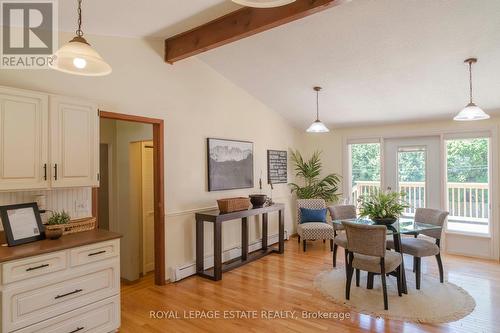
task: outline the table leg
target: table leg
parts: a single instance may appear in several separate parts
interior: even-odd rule
[[[268,245],[268,213],[264,213],[262,216],[262,249],[265,250],[267,249]]]
[[[405,271],[404,266],[404,257],[403,252],[401,246],[401,234],[399,233],[393,233],[393,238],[395,250],[398,252],[400,252],[402,260],[400,273],[401,275],[403,293],[407,294],[407,287]]]
[[[241,252],[241,259],[243,260],[247,260],[248,252],[248,228],[247,217],[243,217],[242,219],[241,234],[242,243]]]
[[[196,269],[197,273],[202,273],[204,269],[204,221],[199,219],[196,219]]]
[[[214,280],[218,281],[222,279],[222,242],[221,227],[221,223],[219,222],[214,222],[214,276]]]
[[[282,254],[284,253],[284,210],[279,210],[279,253]]]

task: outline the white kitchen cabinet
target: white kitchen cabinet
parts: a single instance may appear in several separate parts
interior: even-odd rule
[[[48,95],[46,94],[4,87],[0,87],[0,190],[32,189],[49,188],[48,134]]]
[[[99,118],[97,105],[93,103],[77,99],[60,96],[50,96],[50,103],[51,161],[51,187],[99,186]]]

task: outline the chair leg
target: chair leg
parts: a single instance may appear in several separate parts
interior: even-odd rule
[[[330,239],[330,251],[333,251],[334,243],[333,244],[333,239]]]
[[[416,271],[416,257],[413,257],[413,273],[417,272]]]
[[[359,287],[360,285],[360,270],[358,269],[356,269],[356,286]]]
[[[303,241],[303,252],[306,252],[306,247],[307,247],[305,238]]]
[[[346,282],[346,299],[349,300],[350,298],[350,292],[352,277],[353,273],[352,260],[349,260],[347,261],[346,270],[347,277]],[[348,255],[351,256],[351,254]]]
[[[401,270],[401,266],[399,266],[396,270],[397,277],[397,281],[398,295],[400,298],[402,295],[402,287]]]
[[[388,306],[387,289],[386,282],[385,267],[385,263],[384,258],[381,258],[380,267],[381,265],[381,274],[383,293],[384,305],[384,309],[387,310],[388,310]]]
[[[338,247],[335,243],[333,249],[333,267],[336,267],[336,260]]]
[[[416,265],[416,273],[415,271],[416,277],[416,289],[418,290],[420,289],[421,275],[421,258],[419,257],[415,257]]]
[[[373,289],[374,278],[374,274],[370,272],[368,272],[367,281],[367,289]]]
[[[346,249],[344,250],[345,258],[345,266],[348,267],[349,260],[348,257],[348,250]],[[346,277],[348,276],[347,273],[347,269],[346,272]]]
[[[301,239],[300,234],[298,237],[298,242],[300,245]]]
[[[441,258],[440,253],[436,255],[437,262],[438,264],[440,279],[440,283],[444,283],[444,275],[442,262]]]

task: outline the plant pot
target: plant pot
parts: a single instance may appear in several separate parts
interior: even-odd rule
[[[263,207],[267,200],[267,195],[261,194],[255,194],[253,195],[249,195],[250,200],[251,204],[252,202],[253,208],[258,208]]]
[[[59,239],[63,234],[63,229],[59,227],[53,228],[55,227],[50,227],[46,226],[45,231],[45,237],[54,240]]]
[[[372,218],[372,221],[376,223],[374,224],[380,225],[384,225],[388,226],[394,224],[397,220],[397,218]]]

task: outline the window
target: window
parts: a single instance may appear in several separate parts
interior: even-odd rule
[[[447,169],[446,177],[447,207],[449,213],[447,230],[452,231],[467,232],[489,234],[490,203],[489,164],[489,152],[490,138],[472,138],[470,139],[451,139],[445,141]]]
[[[398,183],[399,191],[406,194],[404,200],[408,203],[409,207],[405,209],[403,216],[414,216],[416,208],[422,208],[426,207],[426,146],[417,146],[415,147],[400,147],[398,150]]]
[[[350,161],[351,197],[350,199],[352,203],[356,203],[360,195],[372,193],[379,190],[380,186],[380,143],[361,143],[357,144],[349,144]]]

